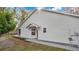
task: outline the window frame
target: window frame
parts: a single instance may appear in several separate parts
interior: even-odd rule
[[[47,32],[47,28],[43,28],[43,33],[46,33]]]

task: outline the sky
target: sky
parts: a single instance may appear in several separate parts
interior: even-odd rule
[[[60,12],[64,12],[64,7],[41,7],[44,9],[54,11],[52,10]],[[30,13],[32,11],[36,9],[42,8],[40,7],[22,7],[19,9],[23,9]],[[20,11],[17,7],[17,11],[16,9],[17,13],[17,16],[20,16]]]
[[[61,12],[65,11],[64,10],[64,8],[62,7],[43,7],[43,9],[49,10],[53,10]],[[31,11],[38,8],[40,7],[24,7],[27,11]]]

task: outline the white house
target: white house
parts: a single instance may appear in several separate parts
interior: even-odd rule
[[[34,41],[34,39],[46,41],[56,42],[60,43],[71,44],[79,45],[79,16],[77,15],[70,14],[57,12],[53,11],[43,10],[34,10],[20,25],[17,29],[17,35],[21,37],[28,38],[30,39],[28,40],[33,39]]]

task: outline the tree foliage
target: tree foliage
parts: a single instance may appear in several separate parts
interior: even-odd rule
[[[3,10],[1,11],[0,12],[0,34],[6,33],[14,29],[16,25],[16,22],[14,20],[13,13],[9,12],[6,10],[5,11]]]
[[[64,11],[67,13],[78,15],[79,15],[79,7],[64,7]]]
[[[17,27],[24,19],[25,21],[25,19],[28,15],[28,13],[24,7],[14,7],[13,9],[13,13],[14,13],[17,20]]]

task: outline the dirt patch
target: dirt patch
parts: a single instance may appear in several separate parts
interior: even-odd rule
[[[0,41],[3,41],[9,38],[4,37],[0,37]]]
[[[23,46],[28,45],[29,42],[22,40],[21,40],[17,38],[13,38],[13,40],[14,40],[16,45],[20,45]]]
[[[1,37],[0,40],[0,47],[6,48],[11,47],[12,47],[16,44],[15,43],[13,40],[9,40],[9,39],[5,37]]]
[[[44,45],[31,42],[25,41],[24,39],[16,38],[11,35],[6,35],[2,37],[0,37],[0,51],[53,51],[51,50],[56,51],[57,50],[58,51],[62,51],[63,50],[64,51],[66,49],[55,48],[57,47],[52,47]]]

